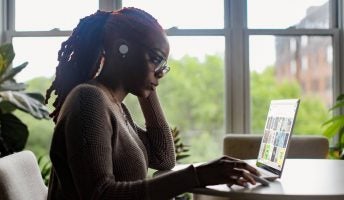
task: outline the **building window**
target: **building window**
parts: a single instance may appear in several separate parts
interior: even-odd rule
[[[331,45],[329,45],[326,50],[326,59],[327,63],[331,65],[333,62],[333,49]]]
[[[303,48],[307,47],[308,41],[308,37],[306,36],[301,36],[301,48]]]
[[[297,42],[295,38],[291,38],[289,41],[290,53],[292,56],[295,52],[296,54],[297,46]]]
[[[307,56],[303,56],[302,59],[302,61],[301,68],[303,72],[307,72],[308,68],[308,57]]]

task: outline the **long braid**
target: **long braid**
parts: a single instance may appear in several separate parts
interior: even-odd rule
[[[55,110],[50,115],[56,123],[58,114],[65,99],[68,94],[75,86],[92,78],[94,73],[98,68],[100,60],[102,48],[102,32],[104,24],[110,14],[109,12],[98,11],[94,14],[86,17],[80,20],[78,26],[74,29],[72,34],[66,41],[62,43],[61,48],[58,53],[58,59],[59,63],[56,69],[56,77],[49,89],[47,90],[45,103],[47,103],[54,89],[57,97],[53,104]]]
[[[45,103],[47,103],[53,91],[54,91],[57,96],[53,104],[55,109],[50,115],[56,123],[61,108],[66,97],[73,88],[79,84],[83,83],[93,78],[99,68],[102,55],[104,48],[104,40],[108,41],[115,32],[126,34],[127,36],[137,40],[142,39],[142,35],[146,35],[146,32],[152,30],[159,31],[163,31],[163,29],[154,17],[142,10],[133,7],[129,7],[113,12],[96,11],[96,13],[81,19],[79,23],[69,38],[61,44],[61,48],[58,53],[58,59],[59,63],[56,69],[56,74],[55,79],[49,89],[47,90]]]

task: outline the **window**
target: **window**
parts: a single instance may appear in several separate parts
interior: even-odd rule
[[[247,0],[247,8],[248,26],[249,28],[262,29],[270,28],[279,29],[297,29],[312,28],[323,29],[330,28],[330,15],[329,0],[304,0],[301,2],[297,0],[262,0],[258,1],[254,0]]]
[[[14,66],[17,66],[22,63],[28,60],[28,66],[21,72],[16,76],[16,80],[20,82],[28,81],[38,77],[52,78],[55,73],[55,68],[58,64],[57,59],[57,53],[60,48],[62,42],[68,38],[65,37],[14,37],[12,40],[16,56],[13,62]]]
[[[328,62],[332,55],[331,49],[333,49],[334,40],[337,36],[334,28],[335,20],[331,18],[331,6],[334,1],[288,1],[268,1],[270,0],[259,1],[247,0],[248,26],[249,47],[250,107],[250,130],[254,133],[261,134],[265,123],[266,112],[270,99],[291,98],[301,98],[301,103],[294,131],[297,134],[322,134],[322,129],[321,124],[329,118],[328,105],[332,104],[334,96],[333,90],[329,91],[327,88],[334,78],[333,70],[335,67],[332,62]],[[294,15],[285,14],[292,11]],[[260,59],[264,61],[257,61]]]
[[[16,55],[13,61],[13,65],[17,66],[25,61],[29,62],[28,66],[15,76],[16,82],[25,82],[28,86],[26,91],[39,92],[44,95],[51,83],[57,64],[57,54],[62,42],[65,41],[81,18],[95,12],[98,8],[99,0],[53,0],[49,1],[41,0],[30,1],[22,0],[10,0],[6,1],[1,1],[1,8],[8,11],[6,16],[1,16],[1,19],[7,19],[6,26],[4,41],[12,41]],[[19,111],[16,115],[29,126],[30,136],[26,148],[30,149],[38,155],[43,155],[48,153],[52,133],[54,125],[52,121],[44,120],[37,121],[30,116]],[[47,108],[53,108],[49,104]]]
[[[190,0],[186,1],[180,0],[167,1],[155,0],[148,0],[144,1],[134,0],[122,0],[122,7],[128,7],[132,6],[140,8],[147,11],[154,16],[165,29],[171,28],[173,27],[181,29],[203,29],[224,28],[224,17],[223,0],[214,0],[210,3],[209,1],[205,0]]]
[[[30,1],[24,0],[15,0],[15,31],[47,31],[55,29],[62,30],[72,30],[78,23],[80,18],[88,15],[95,12],[98,8],[98,0],[75,0],[71,1],[67,0],[55,0],[51,1],[41,0]]]
[[[29,62],[28,67],[16,77],[18,81],[27,81],[40,76],[51,78],[55,72],[55,68],[57,65],[57,53],[61,44],[77,24],[81,18],[95,12],[98,8],[98,0],[79,0],[71,1],[65,0],[53,1],[37,0],[33,1],[19,0],[14,0],[12,5],[15,10],[14,14],[15,14],[13,27],[14,27],[12,40],[16,54],[14,63],[21,63],[25,61]],[[68,31],[64,33],[62,33],[58,31]]]
[[[271,45],[265,45],[264,55],[255,49],[260,49],[261,46],[254,46],[262,43],[260,40],[267,42],[267,36],[250,36],[250,63],[250,75],[251,119],[251,130],[255,133],[261,133],[265,125],[265,117],[268,107],[270,99],[289,98],[301,98],[301,103],[297,120],[304,121],[302,125],[296,123],[294,133],[311,134],[316,133],[321,134],[321,124],[329,117],[327,112],[328,106],[332,103],[333,95],[324,87],[319,87],[323,80],[332,79],[332,70],[333,66],[328,64],[324,59],[322,63],[318,61],[319,54],[317,52],[323,52],[327,52],[318,50],[327,47],[322,44],[331,44],[331,37],[311,37],[307,46],[302,48],[301,45],[295,45],[301,48],[294,49],[295,53],[291,53],[292,50],[284,47],[290,45],[289,41],[300,41],[297,37],[275,36],[270,36]],[[254,55],[266,61],[265,65],[256,65]],[[308,64],[307,57],[309,57],[311,68],[307,68]],[[311,108],[314,103],[318,105],[316,108]],[[280,53],[275,55],[275,51]]]
[[[302,60],[301,66],[301,70],[304,72],[308,70],[308,57],[305,55],[303,55],[302,59],[301,62]]]
[[[166,1],[164,6],[155,6],[162,1],[154,0],[145,1],[131,0],[124,0],[121,6],[126,7],[134,6],[147,11],[157,18],[164,28],[168,29],[168,39],[170,43],[170,54],[168,63],[171,68],[171,73],[162,79],[158,90],[161,102],[170,125],[178,128],[185,143],[191,146],[190,151],[191,157],[184,162],[200,162],[215,158],[221,154],[222,148],[220,144],[224,134],[224,58],[225,40],[223,34],[219,35],[224,26],[223,1],[218,0],[210,2],[205,0],[179,1]],[[134,113],[140,113],[137,104],[133,104],[137,107],[130,106],[130,110],[138,110]],[[190,7],[192,7],[192,15],[190,15]],[[178,17],[176,17],[176,10],[178,10]],[[215,32],[209,34],[209,30]],[[142,124],[144,120],[140,120]]]
[[[171,67],[171,72],[162,80],[158,91],[166,114],[171,125],[179,128],[186,143],[191,145],[191,161],[198,162],[208,160],[221,154],[222,148],[222,138],[225,133],[262,133],[269,101],[274,98],[302,98],[295,131],[296,134],[321,134],[321,125],[329,114],[327,110],[332,104],[334,99],[339,93],[343,93],[343,62],[341,58],[343,47],[339,35],[342,31],[343,24],[341,4],[343,0],[256,0],[216,0],[212,1],[200,0],[181,1],[133,0],[69,0],[50,1],[4,0],[1,5],[6,23],[3,27],[5,34],[1,35],[2,41],[13,41],[16,54],[15,65],[29,60],[29,65],[17,77],[18,81],[29,81],[36,76],[44,76],[49,81],[55,70],[59,45],[68,37],[80,18],[95,12],[97,9],[112,10],[122,7],[133,6],[146,10],[159,20],[166,32],[171,46],[171,53],[168,63]],[[129,106],[139,123],[143,124],[138,107]],[[29,140],[39,140],[41,133],[33,128]],[[137,99],[131,97],[127,100],[129,105]],[[45,142],[49,145],[49,137]],[[313,126],[308,123],[312,120]]]

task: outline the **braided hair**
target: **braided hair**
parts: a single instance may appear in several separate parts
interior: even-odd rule
[[[69,38],[61,44],[61,47],[58,53],[58,63],[56,70],[55,78],[46,93],[45,103],[47,103],[53,92],[57,96],[53,104],[54,109],[50,116],[56,124],[58,115],[66,97],[73,88],[80,84],[92,79],[95,76],[99,69],[104,50],[104,45],[110,41],[113,37],[114,33],[127,36],[134,40],[138,41],[142,40],[142,36],[147,36],[148,33],[152,31],[158,31],[162,33],[163,29],[154,17],[142,10],[132,7],[128,7],[113,12],[99,11],[82,19],[74,30]]]

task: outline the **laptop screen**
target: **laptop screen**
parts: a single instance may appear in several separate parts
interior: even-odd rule
[[[296,115],[299,103],[299,99],[287,99],[285,100],[273,100],[271,101],[268,113],[261,144],[260,147],[257,161],[257,165],[266,168],[266,167],[276,172],[277,170],[277,175],[282,170],[293,128],[294,122]]]

